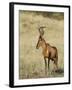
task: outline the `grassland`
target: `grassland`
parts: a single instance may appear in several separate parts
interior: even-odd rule
[[[63,14],[55,13],[51,15],[51,13],[41,12],[43,13],[32,12],[20,11],[19,14],[19,24],[20,40],[19,51],[20,49],[19,62],[19,79],[37,78],[54,77],[62,77],[64,76],[64,72],[52,72],[52,71],[54,67],[52,60],[50,63],[50,70],[46,76],[45,73],[45,67],[44,60],[42,54],[42,48],[36,49],[36,45],[38,40],[39,35],[38,28],[41,26],[46,26],[46,28],[44,30],[44,39],[53,46],[56,46],[58,50],[58,63],[59,69],[63,71],[64,69],[64,23]],[[45,13],[45,17],[44,15]]]

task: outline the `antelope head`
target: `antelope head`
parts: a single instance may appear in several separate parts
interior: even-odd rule
[[[39,29],[39,33],[40,33],[38,41],[36,46],[37,50],[41,45],[42,44],[44,39],[43,40],[44,30],[42,30],[46,27],[40,27]]]

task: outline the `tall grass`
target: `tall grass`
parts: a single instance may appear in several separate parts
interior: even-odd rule
[[[38,12],[40,13],[35,12],[21,11],[19,13],[19,17],[20,21],[19,23],[20,31],[19,29],[20,33],[20,40],[19,45],[20,43],[19,47],[20,45],[19,50],[20,50],[19,61],[19,78],[22,79],[35,78],[56,77],[63,77],[64,75],[64,73],[62,72],[53,72],[53,70],[54,66],[52,60],[50,63],[50,70],[46,76],[45,73],[45,67],[44,60],[42,54],[42,48],[36,49],[36,45],[38,40],[39,35],[38,28],[41,26],[46,26],[46,28],[44,30],[45,34],[44,32],[44,39],[53,46],[56,46],[58,50],[58,64],[60,69],[63,70],[64,70],[64,20],[63,18],[59,19],[57,18],[62,17],[63,17],[63,12],[62,14],[60,13],[52,13],[52,14],[48,12],[49,13],[43,12]],[[48,16],[43,16],[46,15]],[[50,16],[48,15],[52,15]]]

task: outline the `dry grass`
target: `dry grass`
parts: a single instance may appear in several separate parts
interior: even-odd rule
[[[64,75],[63,71],[64,69],[64,21],[63,19],[59,20],[55,18],[45,17],[43,15],[39,14],[35,15],[37,14],[33,12],[25,12],[21,11],[23,12],[20,11],[20,17],[19,15],[20,21],[20,48],[19,46],[20,50],[20,58],[19,63],[20,61],[19,65],[20,63],[19,68],[19,77],[20,79],[33,78],[37,78],[52,77],[63,77]],[[45,67],[43,58],[42,53],[42,48],[39,48],[37,51],[36,46],[38,39],[39,35],[38,28],[40,26],[46,26],[45,31],[44,29],[45,34],[44,32],[44,37],[46,41],[47,42],[54,46],[56,46],[58,50],[58,64],[60,69],[59,72],[52,72],[53,68],[54,68],[52,60],[50,63],[50,71],[48,71],[48,75],[45,75],[45,71],[44,69]]]

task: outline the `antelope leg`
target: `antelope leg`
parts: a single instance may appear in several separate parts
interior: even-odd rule
[[[58,70],[58,60],[56,58],[54,59],[55,71]]]
[[[45,64],[45,73],[47,76],[47,65],[46,58],[44,58]]]
[[[50,61],[49,57],[48,59],[48,71],[50,68],[49,67]]]

